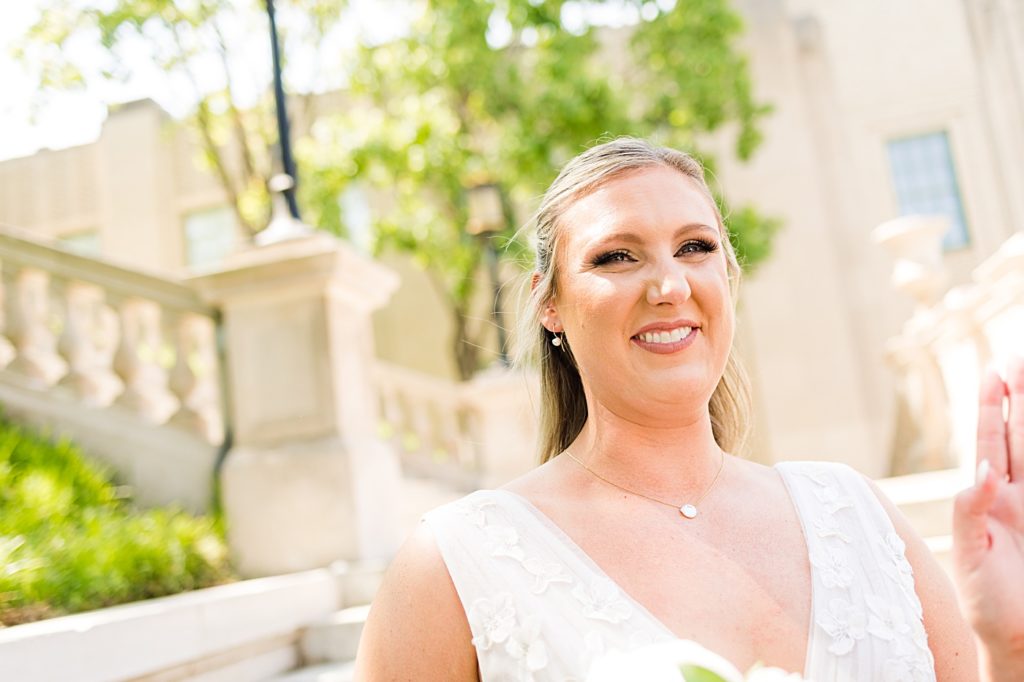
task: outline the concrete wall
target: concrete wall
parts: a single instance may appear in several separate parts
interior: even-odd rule
[[[893,377],[883,362],[883,346],[907,317],[912,305],[894,294],[888,282],[890,262],[870,240],[872,227],[899,213],[885,149],[889,139],[944,130],[948,132],[971,240],[968,248],[945,255],[952,281],[966,281],[972,268],[1024,223],[1014,193],[1004,180],[1024,171],[1020,156],[997,152],[1021,136],[999,121],[1006,113],[982,85],[989,66],[978,61],[964,6],[976,4],[957,0],[837,3],[814,0],[748,0],[739,4],[748,23],[747,47],[757,91],[776,108],[766,123],[766,142],[750,164],[723,163],[719,175],[726,192],[734,201],[748,200],[787,224],[775,243],[774,257],[749,280],[744,290],[741,321],[750,340],[748,354],[756,369],[756,392],[768,429],[769,459],[840,459],[876,477],[887,475],[896,412]]]

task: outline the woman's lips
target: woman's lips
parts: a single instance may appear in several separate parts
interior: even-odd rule
[[[670,331],[640,333],[632,337],[631,341],[642,349],[659,354],[669,354],[677,352],[691,345],[696,337],[699,327],[682,328],[677,334]]]

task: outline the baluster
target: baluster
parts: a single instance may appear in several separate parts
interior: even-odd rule
[[[432,454],[433,444],[430,439],[431,427],[430,404],[420,392],[419,394],[407,396],[408,402],[408,419],[406,426],[407,449],[428,457]]]
[[[382,436],[399,447],[401,443],[403,430],[402,413],[402,408],[393,378],[384,378],[378,374],[377,381],[377,390],[380,402],[380,413],[382,417]]]
[[[169,386],[178,400],[180,406],[168,423],[199,433],[210,442],[218,442],[223,439],[223,425],[220,410],[218,374],[216,364],[215,344],[212,321],[206,317],[195,314],[185,313],[176,318],[174,328],[175,352],[175,363],[170,375]]]
[[[121,389],[121,383],[100,354],[98,344],[103,304],[103,291],[99,287],[76,281],[60,282],[56,287],[63,303],[64,315],[63,330],[57,344],[58,351],[67,363],[68,371],[58,384],[68,389],[78,398],[89,405],[108,405]]]
[[[167,372],[158,364],[158,355],[161,346],[160,309],[154,302],[131,297],[120,304],[121,329],[120,340],[114,359],[114,368],[124,384],[124,391],[116,402],[138,413],[148,420],[158,423],[164,422],[173,412],[177,406],[177,401],[167,387]]]
[[[34,384],[41,386],[51,386],[65,371],[66,365],[55,352],[55,337],[49,326],[49,275],[44,271],[28,268],[5,268],[3,274],[5,297],[5,334],[14,349],[14,356],[7,368],[25,376]]]
[[[460,447],[459,428],[457,406],[450,396],[446,396],[445,400],[438,403],[438,433],[439,447],[443,449],[449,459],[461,464],[463,454]]]

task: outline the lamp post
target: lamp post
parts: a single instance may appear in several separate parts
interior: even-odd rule
[[[498,361],[501,366],[508,367],[510,363],[506,349],[507,334],[500,318],[501,306],[501,285],[499,273],[499,261],[495,241],[496,236],[504,230],[507,224],[500,186],[494,183],[487,183],[471,187],[467,193],[469,219],[466,228],[467,233],[481,238],[484,242],[487,265],[493,291],[492,310],[492,318],[497,330],[498,340]]]
[[[266,7],[269,19],[271,45],[272,51],[274,91],[278,132],[283,173],[291,178],[291,185],[282,191],[286,200],[289,212],[292,218],[299,220],[300,216],[295,194],[295,185],[298,180],[290,143],[289,127],[286,108],[286,102],[281,71],[280,53],[277,35],[274,5],[273,0],[266,0]]]

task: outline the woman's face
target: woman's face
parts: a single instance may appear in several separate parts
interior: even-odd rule
[[[563,233],[558,254],[560,271],[555,298],[544,311],[543,321],[548,330],[564,332],[590,396],[616,413],[638,417],[658,415],[663,406],[674,419],[696,410],[703,412],[723,372],[733,339],[734,321],[725,257],[715,209],[692,179],[673,169],[656,166],[627,173],[574,202],[561,218]]]

